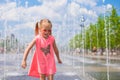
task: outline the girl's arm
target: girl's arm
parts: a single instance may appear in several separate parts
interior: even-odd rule
[[[23,57],[22,64],[21,63],[22,68],[26,68],[27,64],[26,62],[28,54],[29,54],[29,52],[34,45],[36,40],[36,39],[35,37],[25,50],[24,53]]]
[[[54,51],[58,61],[58,63],[62,63],[62,62],[59,56],[59,52],[55,41],[54,40],[53,47]]]

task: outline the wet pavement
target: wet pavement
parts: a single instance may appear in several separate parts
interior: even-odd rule
[[[119,80],[120,78],[120,68],[119,59],[117,58],[114,59],[114,62],[110,61],[112,62],[108,64],[106,64],[106,60],[105,60],[102,58],[98,58],[94,56],[95,57],[90,58],[90,56],[86,58],[85,59],[79,56],[63,55],[61,56],[63,63],[64,64],[60,64],[56,63],[57,65],[57,72],[54,77],[54,80]],[[6,55],[0,54],[0,80],[39,80],[39,78],[36,78],[28,76],[27,75],[28,70],[30,63],[32,55],[29,55],[27,61],[28,65],[26,69],[22,69],[20,65],[21,63],[22,58],[22,54],[4,54]],[[109,77],[110,79],[107,78]]]
[[[57,70],[58,70],[54,77],[54,80],[82,80],[77,73],[71,71],[74,70],[70,67],[68,67],[63,64],[62,65],[58,64],[57,65]],[[4,72],[4,74],[0,80],[39,80],[39,78],[38,78],[27,76],[27,70],[21,69],[22,70],[18,69],[20,70],[19,72],[16,68],[16,71],[15,69],[11,70],[13,69],[8,70],[10,69],[6,67],[8,71],[7,70],[5,74]]]
[[[72,75],[65,75],[61,73],[57,73],[54,78],[54,80],[81,80],[78,76],[74,75],[70,76]],[[22,76],[17,75],[19,76],[8,76],[4,79],[0,79],[3,80],[39,80],[39,78],[30,77],[26,75],[20,75]]]
[[[27,76],[27,71],[28,73],[29,64],[27,67],[27,69],[22,69],[20,65],[21,64],[22,56],[21,54],[10,54],[4,55],[0,54],[0,80],[39,80],[39,78],[38,78]],[[79,70],[74,68],[72,67],[74,66],[68,65],[67,64],[63,62],[63,64],[60,64],[56,63],[57,65],[57,72],[54,77],[54,80],[88,80],[84,78],[82,74],[82,69],[79,73]],[[30,55],[27,61],[27,63],[30,64],[31,57]]]

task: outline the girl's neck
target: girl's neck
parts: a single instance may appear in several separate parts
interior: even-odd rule
[[[45,39],[48,39],[50,35],[47,37],[45,37],[40,34],[41,37]]]

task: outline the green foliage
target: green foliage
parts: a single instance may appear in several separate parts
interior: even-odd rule
[[[94,24],[90,24],[88,28],[84,29],[84,32],[79,34],[77,34],[70,40],[69,44],[71,48],[82,48],[82,44],[83,46],[82,42],[84,39],[84,48],[87,49],[92,49],[92,47],[102,48],[104,49],[108,46],[110,46],[108,47],[112,49],[116,48],[120,48],[120,16],[118,16],[116,9],[113,7],[110,13],[108,14],[110,15],[104,14],[106,15],[100,15],[98,18],[96,23]],[[83,38],[82,34],[86,35],[84,37],[84,38],[83,40],[82,36]],[[107,45],[106,43],[107,41]]]

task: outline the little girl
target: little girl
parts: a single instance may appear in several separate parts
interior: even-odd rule
[[[29,54],[29,52],[34,45],[36,45],[35,53],[34,53],[32,61],[28,74],[29,76],[38,77],[41,79],[39,80],[46,80],[46,77],[48,77],[48,80],[53,80],[54,76],[54,75],[56,72],[56,66],[54,56],[54,52],[55,52],[58,62],[58,63],[62,63],[62,62],[59,56],[59,52],[56,45],[54,37],[51,35],[51,31],[52,25],[51,21],[47,19],[44,19],[42,20],[36,24],[35,34],[37,35],[35,37],[26,49],[24,53],[24,54],[21,66],[23,67],[21,68],[26,68],[27,64],[26,62],[28,54]]]

